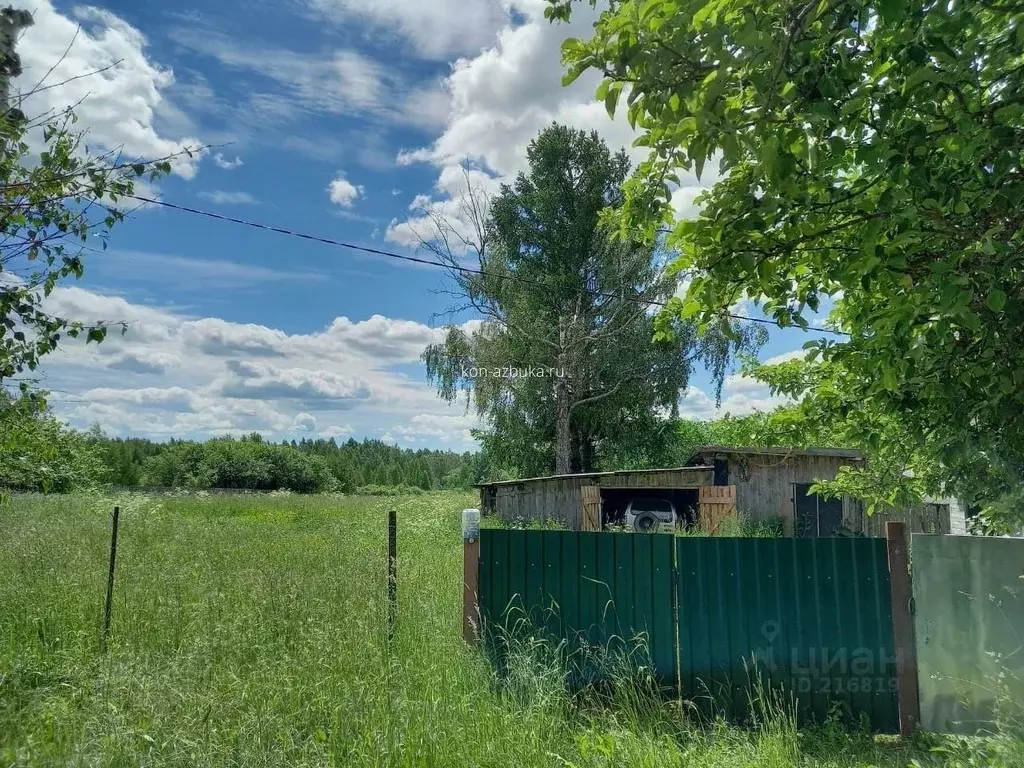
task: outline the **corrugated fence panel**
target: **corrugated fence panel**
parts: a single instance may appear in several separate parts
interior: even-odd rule
[[[485,529],[481,531],[479,601],[486,632],[493,638],[529,628],[542,630],[553,638],[565,640],[571,653],[585,646],[596,646],[648,656],[661,679],[668,683],[676,681],[675,631],[672,592],[672,536],[660,534],[621,534],[561,531],[528,531]]]
[[[911,538],[915,615],[915,627],[922,728],[930,731],[959,733],[968,735],[999,730],[999,704],[1018,706],[1024,698],[1024,539],[914,534]]]
[[[795,702],[801,721],[823,721],[838,705],[852,720],[867,717],[876,732],[898,731],[890,590],[885,541],[874,538],[766,539],[487,529],[481,531],[479,597],[487,638],[538,630],[566,643],[570,653],[592,646],[635,652],[639,644],[663,683],[674,688],[680,679],[684,695],[708,713],[742,721],[750,716],[751,684],[759,681],[766,690],[782,691]]]
[[[684,694],[709,713],[719,713],[734,721],[748,718],[751,682],[759,681],[767,688],[785,691],[796,702],[798,718],[822,721],[838,703],[852,720],[866,715],[877,732],[898,732],[891,610],[885,541],[853,538],[816,539],[681,538],[677,539],[680,653]]]

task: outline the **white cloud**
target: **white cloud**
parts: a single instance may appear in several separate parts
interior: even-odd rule
[[[764,364],[769,365],[777,364],[797,359],[802,359],[807,355],[808,351],[801,348],[775,355],[763,361]]]
[[[463,161],[480,162],[499,177],[513,175],[525,167],[525,152],[528,142],[554,120],[582,128],[599,130],[613,148],[629,145],[634,136],[624,118],[609,120],[602,104],[595,101],[596,75],[585,75],[567,88],[561,85],[560,43],[567,37],[585,37],[590,31],[596,13],[583,4],[575,8],[572,24],[553,24],[543,18],[544,1],[530,0],[513,4],[526,21],[516,27],[509,22],[499,33],[495,44],[474,57],[457,60],[447,81],[452,107],[446,130],[431,146],[402,154],[401,159],[406,162],[427,161],[442,166],[457,165]]]
[[[330,201],[344,208],[351,208],[357,198],[364,196],[365,191],[363,186],[359,185],[354,185],[343,177],[340,176],[331,182],[328,188],[329,197]]]
[[[301,412],[295,415],[293,422],[293,430],[299,432],[316,432],[316,420],[313,415],[305,412]]]
[[[489,198],[498,193],[500,185],[499,180],[479,170],[466,168],[462,166],[446,166],[441,171],[434,188],[437,198],[422,194],[416,196],[409,207],[411,214],[405,221],[393,220],[385,232],[385,239],[414,249],[437,234],[438,221],[448,231],[450,244],[454,254],[465,255],[469,250],[467,243],[475,243],[478,238],[475,219],[485,218]]]
[[[450,112],[443,133],[428,146],[399,152],[399,164],[430,163],[440,168],[440,179],[432,195],[417,198],[416,205],[425,212],[452,217],[464,202],[464,195],[444,189],[446,178],[466,167],[479,169],[473,172],[488,177],[491,190],[501,181],[507,181],[526,168],[527,144],[554,121],[580,129],[597,131],[614,151],[624,147],[635,162],[646,157],[647,149],[631,147],[636,136],[620,108],[615,119],[609,119],[604,104],[594,99],[599,76],[588,72],[567,88],[561,85],[560,43],[567,37],[589,37],[597,12],[584,3],[575,5],[571,24],[553,24],[544,18],[545,0],[508,0],[508,16],[494,43],[474,56],[457,60],[444,86],[450,98]],[[683,176],[672,205],[682,216],[695,213],[693,199],[714,180],[714,169],[710,163],[701,182],[692,174]],[[388,240],[408,246],[417,246],[426,219],[413,217],[412,222],[394,222],[388,233]]]
[[[695,420],[704,420],[720,418],[726,415],[743,416],[759,411],[769,411],[788,402],[787,398],[772,396],[767,387],[752,379],[740,376],[729,376],[724,383],[721,404],[717,407],[714,397],[699,387],[691,385],[679,403],[680,414],[683,418]]]
[[[410,446],[429,444],[467,444],[472,442],[471,428],[480,427],[480,422],[475,416],[468,414],[418,414],[404,424],[393,427],[381,436],[384,441]]]
[[[296,414],[307,414],[326,427],[308,432],[338,437],[351,434],[374,435],[398,426],[408,430],[402,439],[417,440],[419,445],[442,444],[461,450],[473,447],[462,423],[461,407],[448,407],[420,374],[408,375],[393,367],[417,362],[426,345],[439,340],[444,332],[413,321],[376,316],[360,320],[338,317],[324,328],[307,333],[291,333],[257,324],[231,322],[215,317],[195,318],[172,309],[143,306],[76,287],[58,288],[45,302],[46,311],[87,321],[130,322],[126,335],[112,334],[100,345],[68,340],[46,361],[46,387],[80,394],[53,399],[56,411],[80,428],[97,421],[110,433],[181,437],[236,433],[258,430],[281,438],[294,433]]]
[[[507,20],[505,3],[494,0],[369,0],[307,0],[311,8],[342,24],[351,24],[354,16],[373,22],[379,31],[397,33],[410,40],[421,54],[428,57],[443,58],[451,54],[472,52],[491,42],[495,31]]]
[[[289,400],[293,399],[307,402],[330,401],[340,408],[350,407],[355,401],[366,400],[372,396],[368,385],[361,379],[327,371],[293,367],[284,368],[261,362],[253,361],[228,360],[227,368],[232,376],[226,378],[217,388],[218,393],[226,397],[246,399]]]
[[[670,199],[670,205],[675,213],[677,220],[682,220],[695,218],[698,214],[700,209],[695,200],[706,189],[699,186],[684,186],[676,189],[673,193]]]
[[[326,439],[346,437],[352,434],[354,431],[352,427],[347,425],[331,425],[320,430],[319,433],[322,437]]]
[[[227,158],[221,153],[217,153],[213,156],[213,160],[217,167],[226,170],[232,170],[242,166],[244,164],[241,157],[237,156],[232,160]]]
[[[216,205],[254,205],[260,203],[252,194],[242,191],[227,191],[215,190],[213,191],[203,191],[199,193],[199,197],[208,200]]]
[[[173,137],[162,134],[156,127],[158,113],[173,112],[176,108],[167,102],[166,93],[175,81],[172,70],[162,67],[147,56],[145,38],[141,32],[113,13],[90,6],[76,6],[71,18],[57,11],[50,0],[20,0],[14,5],[32,12],[35,23],[25,31],[17,46],[23,65],[23,74],[13,81],[12,93],[28,95],[21,107],[29,117],[74,106],[80,121],[76,127],[88,130],[88,143],[109,150],[123,149],[129,156],[152,159],[180,154],[185,147],[199,149],[203,142],[193,137]],[[196,173],[202,152],[197,152],[194,157],[180,156],[171,161],[174,171],[185,178],[192,178]],[[31,93],[38,86],[48,89]]]

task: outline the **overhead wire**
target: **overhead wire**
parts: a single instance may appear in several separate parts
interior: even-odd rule
[[[134,194],[121,195],[144,203],[264,231],[364,253],[457,272],[510,281],[553,290],[556,286],[549,283],[524,277],[519,275],[499,274],[472,267],[449,264],[443,262],[360,245],[322,236],[310,234],[278,226],[236,217]],[[806,332],[849,336],[845,332],[827,328],[807,329],[797,325],[785,326],[774,320],[753,317],[727,312],[722,315],[731,319],[773,326],[783,329],[797,329]],[[587,289],[580,287],[573,290],[600,298],[626,300],[646,306],[667,306],[667,302]]]

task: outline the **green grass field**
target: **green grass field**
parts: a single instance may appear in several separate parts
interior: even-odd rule
[[[938,758],[893,739],[846,733],[836,726],[798,732],[781,716],[749,730],[719,724],[699,727],[680,714],[679,706],[624,691],[614,706],[587,706],[566,698],[557,668],[525,656],[517,662],[512,684],[499,684],[486,661],[461,641],[461,563],[460,510],[475,501],[471,495],[439,493],[397,498],[267,496],[124,498],[109,654],[99,654],[99,631],[106,578],[111,500],[85,497],[17,497],[0,511],[0,765],[237,766],[753,766],[908,766],[913,759],[938,766]],[[390,654],[386,636],[386,509],[399,510],[399,603],[397,636]]]

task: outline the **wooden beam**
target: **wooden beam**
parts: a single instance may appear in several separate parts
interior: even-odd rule
[[[480,626],[479,603],[480,527],[479,511],[468,509],[463,511],[462,527],[464,546],[464,563],[462,621],[464,642],[476,646],[479,638]]]
[[[466,642],[472,645],[476,645],[478,638],[479,610],[478,600],[479,584],[479,552],[480,548],[479,539],[464,540],[464,578],[463,601],[463,637]]]
[[[911,606],[912,593],[905,522],[887,521],[886,526],[888,561],[890,577],[894,645],[900,726],[901,736],[911,736],[920,724],[920,708],[914,627]]]

